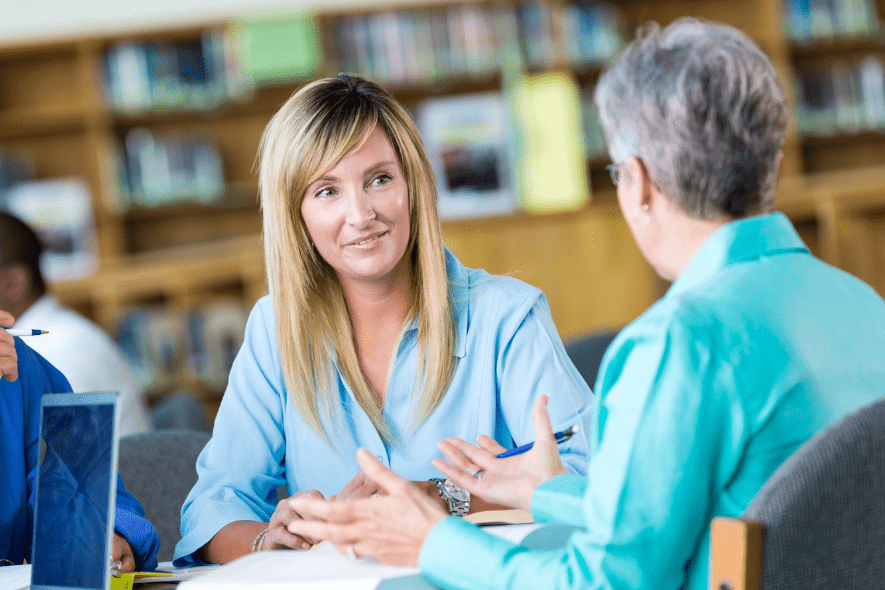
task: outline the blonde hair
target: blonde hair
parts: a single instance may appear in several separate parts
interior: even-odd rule
[[[413,401],[419,424],[436,409],[450,385],[454,371],[455,326],[448,289],[443,241],[437,212],[435,181],[419,135],[408,113],[381,87],[359,77],[344,74],[310,83],[292,95],[266,126],[259,150],[259,191],[263,218],[264,244],[268,284],[274,307],[282,371],[289,397],[304,421],[329,443],[327,428],[339,414],[333,361],[337,364],[357,400],[385,441],[394,442],[396,438],[383,415],[383,402],[376,396],[361,368],[343,292],[335,272],[311,244],[300,210],[307,187],[330,169],[377,126],[385,132],[396,153],[409,189],[410,235],[405,255],[411,261],[412,273],[410,318],[418,318],[418,359]]]

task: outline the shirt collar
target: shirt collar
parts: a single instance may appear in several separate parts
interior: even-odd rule
[[[788,218],[780,212],[770,214],[750,217],[734,221],[719,228],[701,247],[691,259],[689,263],[673,284],[667,295],[684,291],[710,278],[726,267],[732,264],[786,252],[809,252]]]
[[[445,261],[449,290],[449,296],[456,327],[455,357],[463,358],[466,354],[466,345],[469,314],[469,293],[470,289],[468,269],[460,263],[449,250],[445,247]],[[405,328],[404,333],[409,334],[418,331],[418,318],[412,318]],[[404,338],[404,345],[408,344]]]

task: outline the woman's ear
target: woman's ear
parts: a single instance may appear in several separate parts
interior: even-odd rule
[[[643,223],[650,221],[650,213],[652,205],[652,192],[654,185],[642,160],[634,156],[625,161],[625,177],[621,180],[624,209],[624,213]]]

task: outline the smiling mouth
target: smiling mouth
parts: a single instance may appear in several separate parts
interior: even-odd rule
[[[368,246],[378,242],[386,236],[388,232],[386,231],[381,233],[357,242],[353,242],[348,245],[352,246],[356,246],[360,247],[364,246]]]

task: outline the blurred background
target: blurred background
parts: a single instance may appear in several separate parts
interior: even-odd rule
[[[885,0],[714,0],[649,1],[513,0],[397,3],[271,0],[179,0],[174,3],[125,3],[107,0],[4,2],[0,33],[0,206],[36,227],[49,248],[42,263],[56,298],[100,324],[119,341],[154,403],[179,390],[199,396],[210,415],[216,410],[252,304],[266,292],[256,191],[255,156],[263,127],[288,96],[306,81],[344,71],[361,74],[386,86],[412,112],[436,171],[446,243],[466,265],[512,275],[545,290],[562,339],[570,343],[626,325],[667,290],[639,254],[620,215],[613,186],[604,167],[609,161],[592,100],[593,86],[603,66],[648,19],[665,24],[680,16],[697,16],[734,25],[755,39],[780,71],[793,108],[777,202],[816,255],[861,277],[885,295],[885,37],[881,25]]]

